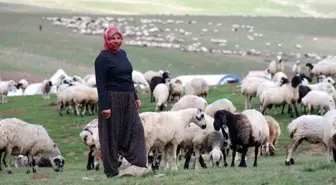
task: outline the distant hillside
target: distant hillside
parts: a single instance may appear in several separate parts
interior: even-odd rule
[[[205,0],[126,0],[47,0],[0,0],[0,2],[33,5],[53,9],[55,8],[70,11],[83,12],[97,14],[182,14],[231,15],[242,15],[265,16],[303,16],[326,17],[336,17],[336,13],[335,9],[336,5],[336,0],[325,0],[321,1],[313,0],[308,1],[306,0],[282,0]]]

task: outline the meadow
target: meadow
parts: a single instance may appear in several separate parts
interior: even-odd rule
[[[229,168],[212,169],[208,162],[208,169],[197,170],[160,171],[156,174],[165,174],[164,178],[151,175],[145,177],[125,178],[107,180],[101,171],[86,171],[87,148],[79,138],[79,134],[84,126],[97,116],[89,116],[81,117],[64,114],[63,118],[58,115],[55,104],[56,96],[52,95],[50,100],[43,100],[40,95],[23,97],[9,97],[8,104],[0,105],[0,118],[15,117],[32,123],[44,125],[51,136],[59,146],[66,160],[65,169],[63,173],[56,173],[49,169],[38,169],[38,174],[47,176],[46,180],[42,179],[34,174],[26,174],[24,169],[13,169],[13,174],[9,176],[2,171],[0,175],[0,184],[48,184],[52,185],[61,184],[155,184],[184,184],[188,185],[213,184],[252,184],[267,185],[278,184],[282,185],[303,184],[309,185],[320,184],[336,184],[334,173],[336,168],[335,164],[327,162],[322,146],[304,144],[300,147],[295,166],[285,166],[286,147],[291,142],[287,130],[287,124],[292,120],[287,114],[274,116],[281,126],[282,135],[276,146],[277,150],[275,157],[260,157],[257,168],[252,168],[253,154],[253,149],[249,149],[248,165],[247,169]],[[53,10],[47,11],[42,8],[0,3],[0,76],[2,80],[13,79],[17,80],[24,78],[31,82],[38,82],[53,75],[57,69],[62,68],[70,75],[84,75],[93,72],[93,62],[97,54],[103,47],[102,37],[98,36],[80,35],[72,32],[68,28],[56,26],[46,20],[42,20],[42,16],[57,16],[68,17],[87,14]],[[336,45],[334,31],[336,27],[335,19],[267,17],[250,17],[232,16],[228,17],[214,16],[183,16],[141,15],[135,18],[154,18],[167,19],[197,20],[197,24],[191,25],[183,24],[178,27],[197,33],[198,38],[200,29],[212,27],[208,25],[210,21],[223,24],[218,33],[210,32],[199,40],[210,47],[209,37],[218,37],[227,39],[229,43],[226,49],[233,49],[237,43],[243,48],[255,48],[263,52],[297,52],[301,53],[312,52],[324,55],[333,54]],[[138,47],[123,45],[135,69],[141,71],[167,69],[175,76],[186,74],[204,74],[233,73],[243,77],[249,70],[264,70],[267,66],[267,56],[253,57],[212,55],[204,53],[191,53],[167,49]],[[210,103],[221,98],[228,98],[235,104],[239,112],[243,110],[244,99],[236,85],[225,85],[211,88],[206,99]],[[257,32],[261,33],[265,36],[252,42],[246,39],[246,33],[232,33],[231,28],[232,24],[240,24],[253,25]],[[149,103],[149,97],[146,93],[140,95],[143,105],[140,111],[152,111],[155,107],[154,103]],[[285,64],[288,72],[293,62],[289,61]],[[295,47],[296,42],[304,47],[299,51]],[[42,31],[37,30],[40,23],[44,26]],[[275,43],[270,46],[265,46],[265,42]],[[254,99],[254,108],[260,107]],[[106,15],[92,15],[93,18]],[[191,41],[191,36],[183,39]],[[283,47],[275,46],[281,42]],[[197,1],[196,5],[203,6]],[[311,41],[316,37],[317,42]],[[169,27],[175,28],[176,24]],[[131,15],[121,15],[126,17]]]

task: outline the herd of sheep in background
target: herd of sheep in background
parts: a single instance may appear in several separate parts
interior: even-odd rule
[[[206,167],[202,154],[207,153],[213,167],[227,166],[226,157],[232,149],[232,159],[231,166],[235,166],[234,162],[238,160],[236,152],[241,154],[239,167],[246,167],[246,156],[249,147],[255,147],[255,155],[254,166],[257,166],[257,157],[260,151],[260,155],[274,155],[276,142],[281,134],[279,123],[266,110],[282,106],[282,114],[284,114],[284,106],[288,105],[288,112],[293,118],[292,105],[295,110],[297,118],[290,122],[287,129],[292,139],[286,158],[286,165],[294,164],[294,153],[298,146],[305,140],[312,143],[321,143],[326,147],[329,158],[336,161],[336,113],[334,99],[336,95],[333,79],[336,73],[336,58],[327,58],[315,64],[310,63],[301,67],[299,62],[295,63],[292,69],[292,74],[285,74],[281,56],[276,58],[265,70],[249,72],[240,83],[241,92],[245,99],[245,108],[242,112],[238,112],[233,102],[226,98],[217,100],[210,104],[206,101],[209,91],[209,87],[206,81],[199,76],[184,84],[178,79],[171,80],[170,71],[148,71],[144,73],[133,71],[133,81],[137,90],[141,89],[151,96],[149,102],[143,102],[143,104],[155,102],[155,110],[139,114],[144,127],[146,143],[147,161],[148,166],[153,169],[164,168],[178,169],[180,156],[184,155],[185,159],[184,168],[189,168],[189,164],[193,154],[195,155],[193,168]],[[44,157],[55,170],[59,171],[63,168],[64,160],[57,146],[48,135],[45,129],[38,125],[30,124],[15,118],[8,118],[0,120],[0,154],[4,153],[4,163],[7,173],[11,173],[8,159],[10,155],[16,156],[20,155],[17,160],[26,157],[25,165],[33,168],[33,172],[37,172],[34,167],[39,162],[34,157]],[[87,110],[91,116],[97,112],[98,97],[94,74],[89,74],[83,77],[77,76],[61,76],[54,81],[45,80],[41,83],[42,99],[49,99],[50,88],[55,85],[59,115],[62,116],[62,110],[67,108],[67,113],[84,116]],[[99,122],[95,119],[88,123],[80,134],[80,137],[89,148],[87,169],[99,169],[100,159],[100,148],[97,123]],[[24,79],[16,83],[12,80],[0,82],[0,94],[3,99],[10,88],[25,88],[29,83]],[[317,110],[320,115],[299,115],[297,107],[300,103],[310,114]],[[20,132],[35,136],[36,141],[28,144],[24,136],[19,139],[14,135],[24,135]],[[259,101],[261,107],[252,107],[251,100],[255,96]],[[127,160],[120,156],[120,165],[127,164]],[[26,147],[36,148],[36,151],[27,152]],[[168,103],[172,103],[172,109],[168,111]],[[316,76],[317,83],[310,84]],[[303,73],[305,67],[309,73]],[[39,131],[40,135],[32,134]]]

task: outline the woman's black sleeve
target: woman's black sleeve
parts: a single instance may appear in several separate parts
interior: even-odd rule
[[[95,65],[95,71],[96,83],[98,95],[98,100],[99,108],[102,110],[110,109],[110,103],[109,101],[107,88],[106,81],[107,81],[105,73],[106,68],[105,65],[106,64],[108,63],[107,59],[103,56],[100,55],[96,58],[95,62],[94,67]]]

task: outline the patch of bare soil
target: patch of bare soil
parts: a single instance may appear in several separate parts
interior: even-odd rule
[[[53,102],[51,102],[51,103],[43,105],[41,106],[45,107],[48,107],[57,106],[57,103]]]
[[[36,174],[32,176],[31,179],[50,179],[50,176],[46,174]]]
[[[2,111],[0,111],[0,114],[9,114],[14,115],[23,114],[26,112],[24,110],[16,109],[16,110]]]
[[[43,80],[47,78],[44,76],[34,74],[26,72],[12,71],[0,71],[0,76],[2,80],[15,80],[13,81],[17,82],[22,79],[26,79],[29,83],[38,83],[43,81]]]

